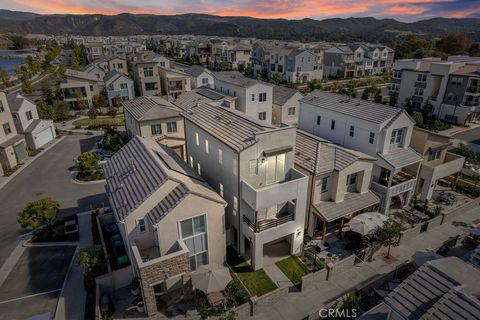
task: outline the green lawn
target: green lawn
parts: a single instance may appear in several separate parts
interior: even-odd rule
[[[122,114],[123,115],[118,115],[114,118],[113,118],[109,116],[98,116],[94,119],[86,118],[73,121],[72,124],[75,126],[85,127],[94,126],[104,126],[108,125],[113,126],[120,126],[124,125],[125,121],[124,115]]]
[[[280,261],[276,262],[276,264],[287,277],[295,284],[300,283],[301,279],[304,275],[308,274],[309,272],[308,268],[301,262],[297,256],[291,256],[287,258]]]

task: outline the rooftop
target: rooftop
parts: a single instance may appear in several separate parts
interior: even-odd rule
[[[232,101],[236,99],[236,97],[232,97],[224,94],[224,93],[205,87],[200,88],[189,91],[183,92],[173,103],[185,111],[200,103],[206,103],[227,100]]]
[[[243,87],[246,88],[259,84],[261,84],[273,87],[273,85],[269,83],[260,81],[258,80],[245,77],[244,75],[237,71],[223,71],[219,72],[214,72],[213,75],[217,80],[233,84],[237,86]]]
[[[143,96],[127,101],[121,102],[126,111],[130,113],[137,121],[142,121],[162,119],[167,118],[176,117],[180,116],[181,109],[164,99],[160,97],[156,96]]]
[[[298,90],[282,86],[277,85],[273,87],[273,103],[277,105],[282,106],[291,98],[296,94],[301,94]]]

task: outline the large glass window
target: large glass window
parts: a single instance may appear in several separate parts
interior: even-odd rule
[[[177,124],[174,120],[174,122],[168,122],[167,125],[167,131],[170,133],[177,132]]]
[[[186,245],[190,252],[190,260],[191,266],[193,270],[202,265],[208,264],[208,245],[206,227],[206,222],[205,215],[194,217],[180,222],[181,235],[182,239]]]
[[[285,159],[286,155],[284,154],[268,157],[266,163],[267,163],[266,184],[271,184],[276,182],[283,181],[285,178]]]

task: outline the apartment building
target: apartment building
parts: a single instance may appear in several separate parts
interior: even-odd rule
[[[162,91],[161,82],[159,72],[158,63],[155,61],[136,61],[134,68],[134,76],[135,90],[136,94],[140,96],[149,95],[161,95]]]
[[[7,95],[7,99],[15,126],[17,132],[23,134],[29,149],[34,150],[40,148],[52,140],[56,137],[56,133],[54,124],[52,120],[46,120],[40,119],[37,110],[37,106],[30,100],[18,93],[17,93]]]
[[[350,219],[360,213],[376,211],[381,200],[370,189],[375,158],[358,151],[347,149],[314,135],[301,130],[297,130],[296,138],[295,167],[309,177],[306,221],[305,225],[307,234],[311,236],[322,235],[323,240],[330,233],[340,232]]]
[[[323,68],[320,62],[318,55],[310,50],[305,48],[293,46],[289,44],[278,42],[266,43],[258,41],[254,45],[252,55],[252,63],[254,75],[260,74],[265,69],[271,78],[277,73],[282,75],[283,79],[289,82],[298,82],[305,83],[310,80],[323,78]]]
[[[84,99],[87,101],[89,107],[93,106],[92,98],[96,95],[103,91],[104,87],[103,79],[99,80],[95,74],[86,73],[86,72],[67,69],[65,73],[65,81],[59,84],[61,89],[63,90],[64,100],[70,103],[74,106],[78,104],[79,100]]]
[[[200,103],[182,113],[185,118],[185,127],[188,162],[227,202],[225,227],[227,231],[227,242],[257,270],[263,267],[263,255],[272,249],[272,245],[282,242],[286,255],[299,253],[302,249],[307,193],[307,177],[294,168],[295,128],[289,126],[275,127],[249,117],[238,111],[206,103]]]
[[[459,174],[463,167],[466,158],[447,151],[452,145],[453,139],[449,137],[423,129],[415,127],[413,131],[410,146],[416,151],[424,157],[419,171],[416,192],[421,200],[431,199],[438,182],[443,179],[450,176]],[[447,185],[451,183],[447,181],[444,181]]]
[[[150,138],[161,144],[165,145],[172,149],[183,159],[185,159],[185,137],[183,117],[180,115],[181,109],[161,97],[155,96],[142,96],[129,101],[124,101],[122,104],[124,110],[126,131],[129,137],[140,136],[144,138]]]
[[[391,90],[391,94],[397,106],[411,105],[413,108],[420,109],[427,104],[433,106],[433,113],[437,118],[448,122],[462,125],[474,121],[480,120],[480,69],[480,58],[473,59],[469,57],[451,57],[447,61],[443,61],[438,58],[430,58],[417,60],[413,59],[398,60],[395,62]]]
[[[264,82],[246,77],[237,71],[226,71],[222,72],[213,72],[215,90],[237,98],[235,105],[236,110],[240,111],[255,119],[262,121],[266,123],[271,123],[272,119],[272,105],[273,89],[274,85]]]
[[[103,166],[106,182],[106,192],[135,275],[139,278],[141,291],[147,314],[150,317],[158,313],[158,308],[171,306],[174,301],[171,297],[183,295],[185,286],[189,280],[190,272],[200,266],[212,263],[223,264],[226,258],[224,219],[225,201],[205,183],[205,181],[190,168],[171,150],[151,140],[135,136]]]
[[[17,133],[8,102],[7,97],[4,92],[0,91],[0,124],[2,127],[0,130],[0,176],[4,176],[5,169],[12,169],[27,158],[26,144],[24,136]]]
[[[278,124],[282,123],[287,124],[296,125],[298,121],[299,101],[303,96],[298,90],[290,88],[283,86],[279,86],[277,85],[273,87],[272,116],[272,124]]]
[[[423,157],[415,151],[409,147],[413,130],[414,121],[405,110],[358,99],[354,99],[337,94],[316,90],[300,100],[300,107],[298,128],[350,149],[360,151],[377,159],[373,169],[373,180],[370,187],[381,199],[381,210],[387,212],[391,208],[401,208],[408,204],[414,193],[418,173]]]
[[[183,72],[176,70],[159,67],[158,70],[161,82],[162,94],[172,99],[176,99],[181,93],[191,90],[191,76]]]

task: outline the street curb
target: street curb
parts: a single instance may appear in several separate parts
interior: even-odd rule
[[[4,182],[0,183],[0,190],[19,174],[32,163],[43,155],[48,151],[55,146],[65,138],[65,136],[63,136],[59,138],[55,138],[56,141],[51,144],[41,152],[37,155],[32,158],[30,158],[30,160],[24,164],[4,181]]]

